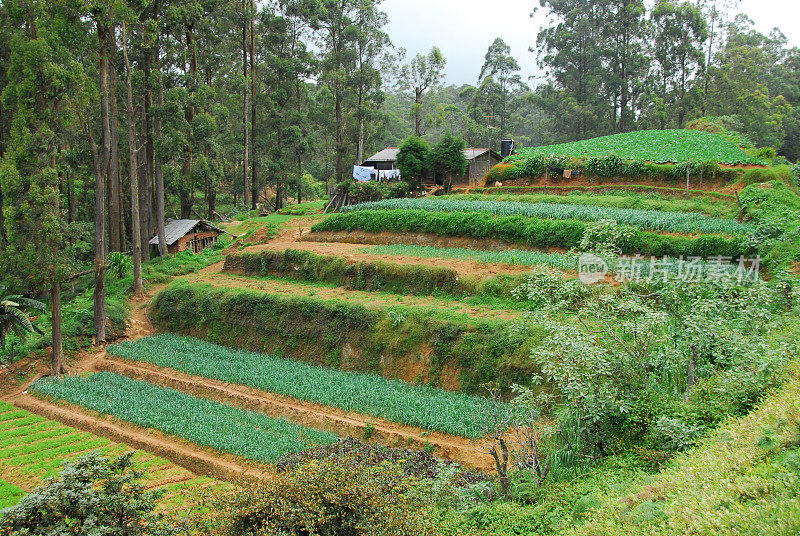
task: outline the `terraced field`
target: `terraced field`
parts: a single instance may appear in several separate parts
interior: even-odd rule
[[[696,212],[674,212],[610,207],[582,204],[506,201],[466,199],[448,198],[395,199],[364,203],[346,207],[344,212],[353,212],[365,210],[420,210],[432,212],[481,212],[501,216],[519,215],[534,218],[565,220],[596,221],[607,218],[645,230],[670,232],[742,235],[754,232],[753,224],[741,223],[731,218],[712,218]]]
[[[712,217],[735,218],[738,214],[740,209],[734,196],[724,197],[696,193],[687,198],[683,189],[678,197],[649,192],[634,192],[610,188],[586,191],[564,187],[557,189],[550,188],[550,192],[515,193],[512,189],[502,188],[487,189],[484,193],[451,193],[445,198],[474,201],[508,201],[526,203],[544,203],[582,205],[628,209],[651,210],[673,212],[694,212]],[[527,189],[520,188],[523,192]]]
[[[14,485],[0,480],[0,510],[15,505],[25,493],[25,491]]]
[[[551,253],[536,251],[510,249],[498,251],[480,250],[464,248],[445,248],[429,246],[402,244],[374,246],[360,249],[362,252],[377,255],[387,255],[454,260],[470,259],[485,264],[500,264],[516,266],[534,266],[539,265],[548,266],[566,271],[574,271],[577,265],[577,256],[569,253]]]
[[[57,380],[42,379],[31,385],[29,390],[44,399],[61,400],[147,428],[152,428],[216,450],[263,462],[270,462],[286,454],[303,450],[310,446],[335,442],[336,437],[328,433],[303,427],[282,419],[275,419],[260,413],[243,411],[234,407],[185,394],[179,391],[159,387],[112,373],[99,372],[86,377],[73,376]]]
[[[625,159],[640,159],[658,163],[685,162],[691,158],[693,162],[714,161],[727,165],[748,164],[761,164],[761,161],[748,155],[734,143],[720,135],[694,130],[682,129],[674,130],[652,130],[624,133],[568,143],[527,148],[521,149],[518,159],[536,155],[551,156],[565,156],[579,158],[601,157],[613,154]]]
[[[85,431],[78,430],[0,401],[0,506],[9,506],[17,501],[22,494],[30,491],[48,477],[55,474],[60,470],[62,462],[94,450],[110,456],[119,455],[132,449]],[[145,485],[150,488],[163,490],[165,495],[161,502],[163,509],[185,505],[188,497],[186,490],[218,485],[215,481],[207,477],[197,475],[164,459],[142,451],[137,451],[134,457],[136,469],[145,470]]]
[[[281,296],[305,296],[328,300],[341,300],[373,306],[400,308],[438,308],[445,314],[464,315],[477,318],[502,318],[509,319],[519,317],[521,310],[518,303],[516,309],[507,308],[512,302],[506,302],[502,308],[480,303],[473,304],[468,300],[434,296],[420,296],[383,292],[375,292],[352,290],[341,287],[298,281],[289,281],[275,278],[246,276],[221,272],[221,266],[212,266],[198,276],[188,277],[190,281],[206,283],[219,288],[247,288]]]
[[[318,366],[278,357],[238,350],[233,350],[192,338],[169,335],[158,335],[115,345],[109,348],[109,354],[134,361],[142,361],[196,375],[251,387],[345,410],[383,418],[396,422],[463,437],[478,438],[486,428],[483,399],[465,394],[445,391],[426,386],[414,386],[401,381],[389,380],[374,374],[359,374]]]

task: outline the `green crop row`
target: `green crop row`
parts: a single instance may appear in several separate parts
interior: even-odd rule
[[[355,290],[380,291],[427,296],[440,293],[452,296],[490,296],[506,298],[512,297],[511,291],[523,282],[523,277],[507,276],[498,276],[481,281],[476,278],[462,277],[453,268],[413,264],[402,264],[379,261],[349,263],[346,258],[338,256],[325,256],[306,251],[289,249],[281,252],[273,251],[249,252],[227,255],[223,270],[249,275],[281,276],[306,281],[328,283]],[[568,270],[574,268],[574,258]]]
[[[565,189],[559,190],[549,189],[548,193],[530,191],[523,189],[521,193],[499,188],[495,191],[487,189],[480,193],[450,194],[446,198],[453,199],[487,201],[485,200],[512,201],[527,203],[546,203],[595,206],[622,209],[633,209],[678,212],[697,212],[714,217],[729,218],[735,217],[740,210],[734,198],[723,198],[712,196],[695,195],[690,197],[669,195],[657,192],[641,191],[629,191],[616,189],[596,190]]]
[[[196,339],[167,334],[112,345],[109,354],[131,360],[141,361],[191,374],[247,386],[341,409],[381,418],[404,424],[466,437],[479,437],[486,429],[485,401],[480,397],[387,379],[376,374],[353,373],[268,355],[227,348]]]
[[[566,185],[512,186],[475,187],[459,191],[469,194],[487,194],[491,195],[520,194],[559,194],[564,195],[575,194],[584,194],[643,195],[674,198],[678,197],[687,199],[685,188],[673,186],[657,186],[637,184],[619,184],[611,182],[605,184],[583,185]],[[730,194],[691,188],[689,192],[689,199],[698,197],[711,198],[719,200],[726,200],[735,204],[736,200],[735,194]]]
[[[367,210],[422,210],[432,212],[482,212],[500,216],[519,215],[545,219],[593,221],[609,218],[624,224],[647,230],[689,233],[740,235],[749,234],[754,231],[754,226],[725,218],[711,218],[703,214],[692,212],[671,212],[596,206],[581,204],[553,203],[531,203],[515,201],[506,201],[466,199],[444,198],[395,199],[364,203],[345,207],[344,212]]]
[[[316,444],[333,443],[337,438],[329,433],[300,426],[283,419],[276,419],[260,413],[251,412],[129,378],[113,373],[96,373],[87,377],[74,376],[57,379],[40,379],[30,386],[31,392],[42,397],[69,402],[98,412],[114,416],[128,422],[181,437],[202,446],[263,462],[270,462],[288,453],[302,451]]]
[[[534,248],[558,247],[567,249],[576,248],[580,245],[586,226],[584,222],[576,220],[542,220],[518,215],[497,217],[487,213],[464,212],[439,213],[416,210],[403,211],[397,210],[369,211],[365,210],[333,215],[314,225],[311,231],[318,232],[325,231],[408,232],[422,232],[445,236],[467,236],[480,239],[497,239]],[[695,237],[672,236],[637,230],[629,239],[620,245],[623,253],[638,253],[645,256],[700,257],[726,256],[733,257],[751,254],[742,237],[729,238],[711,235]]]
[[[512,249],[497,251],[454,248],[444,248],[429,246],[398,244],[392,244],[368,247],[361,250],[367,253],[382,255],[398,255],[415,257],[465,260],[473,260],[481,263],[502,264],[525,266],[532,266],[543,265],[567,271],[575,270],[577,266],[577,256],[569,253],[547,253],[539,251]]]

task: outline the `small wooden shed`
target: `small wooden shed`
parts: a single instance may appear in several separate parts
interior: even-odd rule
[[[198,253],[204,249],[214,245],[220,233],[227,232],[204,220],[184,219],[167,219],[164,228],[167,247],[170,254],[188,250]],[[158,233],[149,242],[152,254],[158,255]]]

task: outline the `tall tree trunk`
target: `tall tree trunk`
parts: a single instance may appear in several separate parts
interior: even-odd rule
[[[345,151],[344,140],[344,131],[343,120],[342,103],[343,97],[340,90],[338,88],[335,95],[335,109],[336,131],[336,157],[335,174],[337,182],[340,183],[344,180],[344,155]]]
[[[216,188],[213,183],[209,182],[206,196],[207,206],[207,219],[211,221],[214,217],[216,201]]]
[[[133,290],[135,296],[139,297],[143,295],[141,256],[141,242],[138,238],[140,234],[139,195],[138,169],[135,127],[135,112],[133,106],[133,95],[130,63],[127,50],[127,25],[123,23],[123,53],[126,69],[127,106],[129,150],[129,158],[131,197],[132,244],[133,252],[134,275]]]
[[[99,66],[101,101],[101,115],[103,138],[103,172],[95,176],[95,218],[94,257],[94,318],[95,336],[98,343],[104,342],[106,337],[105,328],[106,319],[105,296],[105,225],[106,221],[105,204],[105,184],[108,177],[111,151],[111,136],[109,120],[108,53],[107,46],[110,29],[97,21],[97,34],[99,42]]]
[[[2,184],[0,181],[0,251],[4,250],[6,245],[8,242],[5,226],[4,205],[4,199],[2,189]]]
[[[297,156],[298,179],[297,188],[297,202],[298,204],[302,203],[301,196],[302,198],[302,177],[303,179],[302,170],[302,158],[300,153],[298,151]]]
[[[166,243],[164,226],[165,224],[165,207],[164,180],[161,160],[154,155],[155,203],[156,208],[155,221],[158,228],[158,241],[159,253],[161,257],[167,256],[168,251]],[[157,31],[154,53],[156,68],[159,78],[158,82],[159,86],[157,96],[157,103],[160,108],[163,107],[163,87],[161,80],[160,33]],[[156,116],[153,122],[153,133],[155,138],[161,137],[161,122],[160,117]],[[157,0],[153,4],[153,16],[154,20],[158,21],[159,15],[159,8],[160,2]]]
[[[119,129],[117,95],[117,86],[118,74],[112,62],[108,61],[109,96],[109,124],[111,135],[110,142],[108,170],[106,175],[109,186],[109,228],[110,250],[115,251],[125,251],[124,214],[119,147]],[[107,44],[110,48],[107,55],[110,59],[115,56],[117,49],[115,32],[109,31],[107,37]]]
[[[251,163],[252,167],[251,178],[252,189],[251,202],[251,209],[255,211],[258,200],[258,191],[257,158],[255,149],[256,145],[255,140],[257,129],[256,79],[255,37],[255,4],[254,0],[250,0],[250,46],[249,50],[250,56],[250,87],[251,93],[250,97],[251,113]]]
[[[423,90],[419,87],[415,87],[415,133],[417,137],[421,137],[422,133],[421,131],[422,115],[422,98]]]
[[[2,183],[0,183],[0,251],[4,249],[8,241],[5,225],[4,206],[4,199],[2,189]],[[0,158],[5,154],[5,121],[3,112],[2,102],[0,98]]]
[[[191,175],[193,160],[193,149],[191,139],[189,139],[184,150],[184,159],[182,169],[182,174],[184,182],[184,189],[181,195],[180,203],[181,205],[181,218],[186,219],[191,218],[191,213],[194,201],[194,189],[191,183]],[[194,95],[194,88],[196,83],[197,67],[197,61],[196,46],[194,42],[194,28],[193,24],[187,24],[185,28],[187,53],[189,53],[189,87],[190,101]],[[194,105],[190,103],[187,107],[184,114],[187,124],[191,125],[195,115]]]
[[[64,360],[62,337],[61,293],[60,283],[56,283],[51,288],[50,294],[51,298],[51,335],[52,341],[51,370],[53,376],[59,376],[67,372]]]
[[[152,74],[152,66],[154,54],[154,47],[150,47],[145,51],[143,65],[145,82],[144,105],[145,151],[147,164],[146,169],[146,173],[147,193],[146,197],[147,209],[147,216],[145,219],[147,226],[143,225],[147,231],[146,236],[147,240],[143,243],[143,262],[150,261],[150,255],[149,240],[152,227],[152,196],[153,186],[155,182],[155,163],[153,129],[152,112],[153,99],[151,78]]]
[[[363,104],[363,88],[359,88],[357,105],[359,124],[358,136],[357,151],[357,162],[359,166],[363,163],[364,133],[364,126],[365,120],[362,108]]]
[[[249,122],[250,106],[249,99],[250,89],[248,85],[248,25],[245,21],[242,30],[242,65],[245,84],[244,89],[243,118],[244,137],[243,144],[243,198],[245,207],[251,207],[251,189],[249,169],[250,163],[250,143]],[[243,0],[243,11],[247,12],[247,0]]]
[[[703,75],[704,81],[703,97],[701,104],[701,116],[705,116],[707,111],[709,83],[709,71],[712,59],[714,39],[715,39],[715,25],[717,16],[716,7],[716,0],[714,0],[712,7],[711,20],[711,24],[709,34],[709,43],[708,52]]]
[[[150,260],[149,249],[151,215],[151,207],[150,184],[148,180],[147,157],[146,151],[139,149],[137,153],[139,188],[139,201],[140,231],[139,238],[141,245],[142,259],[142,263],[146,262]],[[137,143],[137,147],[146,147],[146,137],[143,132]]]

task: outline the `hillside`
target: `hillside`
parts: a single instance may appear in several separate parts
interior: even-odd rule
[[[522,149],[519,154],[511,157],[511,162],[535,156],[566,157],[585,159],[605,157],[612,154],[627,160],[643,160],[659,164],[691,161],[696,162],[714,161],[724,165],[764,164],[761,161],[748,155],[737,145],[722,135],[692,130],[644,130],[601,137],[568,143],[526,148]]]

